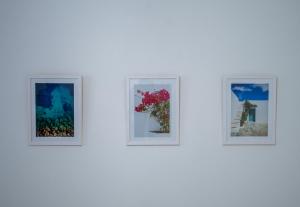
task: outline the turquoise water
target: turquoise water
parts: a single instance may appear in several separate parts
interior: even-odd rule
[[[36,105],[36,137],[74,137],[74,84],[68,83],[36,83],[35,85],[36,97],[35,95]]]

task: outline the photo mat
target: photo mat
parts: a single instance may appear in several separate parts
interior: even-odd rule
[[[245,76],[234,75],[232,76],[224,76],[223,81],[223,144],[227,145],[252,144],[275,144],[276,120],[276,101],[277,81],[276,77],[267,75],[257,76]]]
[[[132,77],[128,78],[128,108],[129,106],[128,115],[129,120],[128,124],[129,134],[127,142],[128,145],[179,145],[179,78],[176,76],[147,76],[139,77]]]
[[[82,117],[82,80],[80,76],[54,76],[50,75],[48,76],[32,76],[29,78],[30,86],[30,116],[31,130],[29,142],[30,145],[81,145]]]

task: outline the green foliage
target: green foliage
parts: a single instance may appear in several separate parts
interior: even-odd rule
[[[169,133],[170,131],[170,116],[169,118],[170,110],[170,102],[168,101],[160,103],[154,105],[151,109],[150,111],[151,111],[150,115],[156,118],[158,121],[160,125],[160,131],[163,133]]]
[[[240,121],[240,126],[243,126],[246,121],[249,114],[250,109],[256,107],[257,107],[257,105],[250,103],[247,99],[243,105],[243,109],[244,109],[241,116]]]
[[[245,122],[246,121],[248,116],[248,112],[242,112],[241,118],[240,121],[240,126],[243,126]]]

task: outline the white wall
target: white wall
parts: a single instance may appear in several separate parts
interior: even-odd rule
[[[255,111],[256,110],[255,116],[256,115],[255,119],[257,120],[254,120],[258,123],[268,123],[268,115],[269,101],[262,101],[254,100],[256,101],[251,101],[249,102],[256,105]]]
[[[300,138],[299,134],[300,44],[300,2],[289,0],[256,0],[240,1],[236,0],[198,1],[185,0],[179,1],[150,0],[86,1],[48,0],[44,1],[0,0],[0,133],[0,207],[122,207],[254,207],[300,207]],[[28,124],[26,98],[26,75],[31,74],[49,74],[53,73],[78,74],[84,76],[84,147],[32,147],[27,145]],[[222,146],[221,127],[221,75],[232,73],[272,73],[279,77],[278,102],[278,130],[276,146]],[[126,141],[124,76],[137,73],[168,73],[181,75],[181,145],[177,147],[126,147]]]

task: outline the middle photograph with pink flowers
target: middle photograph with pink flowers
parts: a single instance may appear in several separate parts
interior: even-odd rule
[[[129,120],[128,123],[129,135],[127,141],[127,145],[179,145],[179,76],[173,75],[162,75],[158,76],[133,76],[128,78],[128,116]]]

